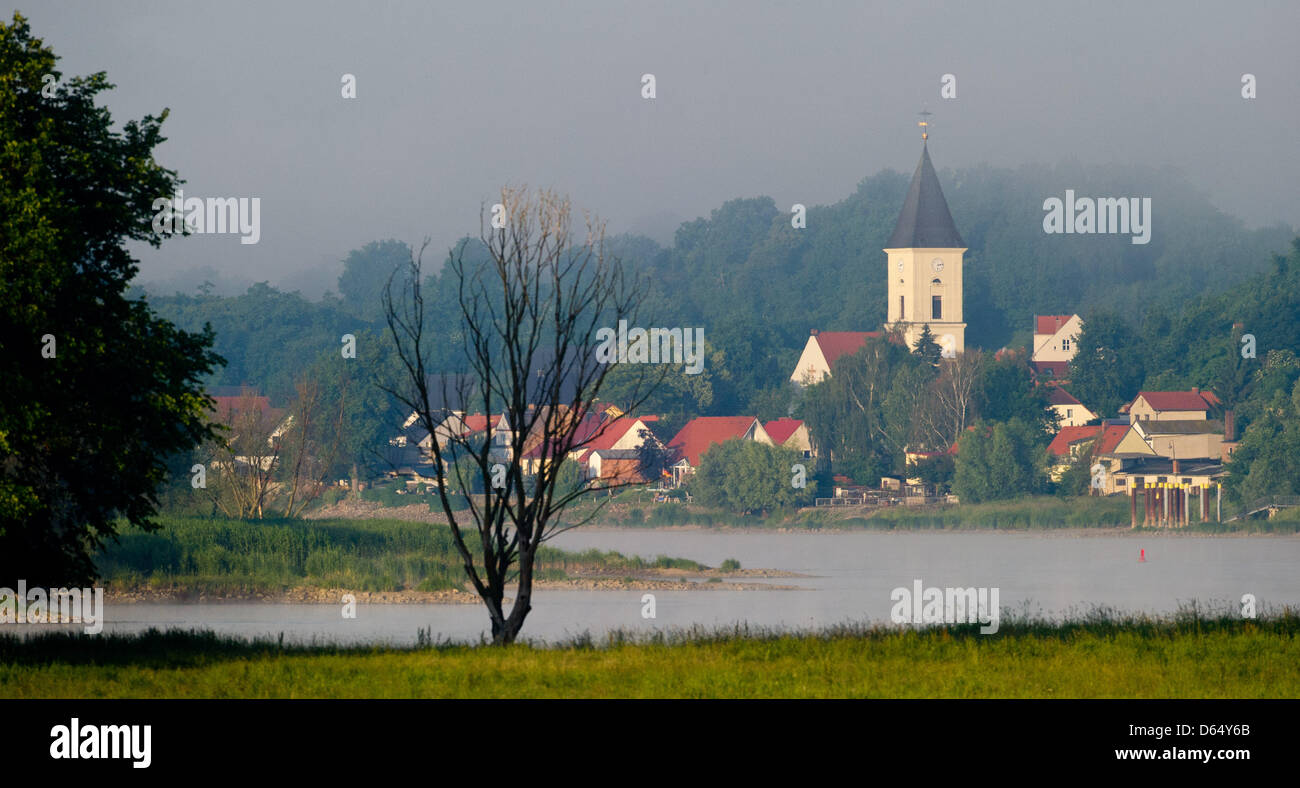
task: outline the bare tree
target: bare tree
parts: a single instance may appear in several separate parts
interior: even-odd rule
[[[221,436],[205,445],[202,451],[206,454],[206,464],[218,471],[217,482],[204,488],[208,495],[226,516],[234,518],[262,518],[273,491],[273,482],[280,451],[279,419],[265,399],[244,391],[227,413],[216,414],[224,427]]]
[[[977,350],[968,350],[953,358],[940,360],[940,374],[932,386],[932,397],[928,416],[937,447],[945,448],[951,446],[974,418],[975,386],[981,375],[985,361],[984,352]]]
[[[292,408],[286,432],[281,438],[285,446],[283,469],[287,500],[284,505],[284,515],[291,518],[299,516],[307,505],[322,494],[327,484],[327,477],[337,458],[344,429],[344,407],[348,393],[345,379],[341,386],[337,412],[331,413],[317,378],[309,374],[300,378],[295,384],[297,397]]]
[[[383,299],[387,323],[406,373],[403,385],[385,389],[417,414],[421,427],[428,432],[438,494],[470,583],[488,608],[494,644],[514,642],[532,606],[535,557],[543,542],[594,517],[598,507],[576,524],[564,524],[558,516],[586,492],[582,484],[558,483],[570,453],[592,443],[604,430],[596,398],[611,366],[596,362],[592,352],[605,328],[617,327],[621,319],[635,325],[643,286],[604,253],[604,225],[588,217],[584,238],[574,238],[569,201],[550,192],[504,188],[495,225],[482,214],[480,238],[487,251],[487,261],[471,261],[463,244],[447,263],[457,284],[464,369],[440,375],[441,397],[436,403],[428,363],[433,342],[421,291],[424,244],[399,282],[391,278]],[[628,412],[640,406],[663,377],[640,366],[641,382],[620,406]],[[483,430],[448,429],[475,408],[488,418]],[[523,453],[540,446],[541,459],[527,476],[521,461]],[[449,473],[470,504],[458,512],[453,505]],[[466,471],[482,480],[481,493],[470,493]],[[505,609],[506,587],[517,580],[512,607]]]

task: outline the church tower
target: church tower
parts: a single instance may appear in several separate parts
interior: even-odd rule
[[[967,249],[955,226],[930,159],[923,133],[923,149],[895,229],[884,251],[887,255],[888,300],[885,326],[889,330],[901,329],[910,349],[914,347],[926,324],[947,356],[964,351],[963,292],[963,254]]]

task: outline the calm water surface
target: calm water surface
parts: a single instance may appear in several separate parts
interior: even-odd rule
[[[1300,537],[1088,536],[992,533],[876,532],[846,533],[580,529],[562,534],[554,544],[572,550],[595,548],[652,558],[662,554],[690,558],[712,566],[734,557],[746,568],[782,569],[807,576],[762,580],[767,583],[799,586],[799,590],[729,591],[656,591],[656,619],[641,619],[642,591],[539,591],[524,630],[527,636],[555,640],[588,631],[669,629],[697,625],[716,627],[744,621],[757,626],[799,629],[844,622],[888,621],[891,590],[919,579],[927,586],[998,586],[1003,611],[1027,609],[1052,616],[1101,604],[1127,611],[1170,612],[1189,600],[1224,604],[1252,592],[1262,605],[1300,604]],[[286,640],[413,643],[421,627],[444,639],[477,640],[488,633],[486,615],[481,605],[358,605],[356,619],[343,619],[340,605],[229,603],[175,604],[108,604],[105,631],[135,631],[152,627],[199,627],[241,636],[285,636]]]

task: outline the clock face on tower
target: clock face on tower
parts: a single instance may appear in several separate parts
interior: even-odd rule
[[[932,262],[932,266],[933,270],[937,273],[942,272],[944,268],[944,264],[942,260],[936,257]]]

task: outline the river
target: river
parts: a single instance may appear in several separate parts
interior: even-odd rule
[[[734,557],[746,568],[780,569],[803,576],[766,579],[771,584],[799,586],[799,590],[745,590],[655,591],[655,619],[642,618],[644,591],[539,590],[524,629],[525,636],[550,640],[617,629],[639,631],[703,626],[710,628],[746,621],[750,626],[801,629],[846,622],[888,622],[892,590],[920,581],[927,587],[998,587],[1003,615],[1022,610],[1056,616],[1101,605],[1131,612],[1169,613],[1188,601],[1239,606],[1243,594],[1253,594],[1261,605],[1300,605],[1300,537],[1247,536],[1215,537],[1180,534],[951,532],[787,532],[592,528],[562,533],[555,546],[573,550],[595,548],[652,558],[662,554],[690,558],[712,566]],[[476,641],[487,633],[487,617],[481,605],[358,605],[356,618],[343,619],[340,605],[217,602],[197,604],[108,604],[105,632],[137,631],[151,627],[198,627],[241,636],[271,636],[299,642],[312,641],[413,643],[420,628],[428,628],[435,638]]]

